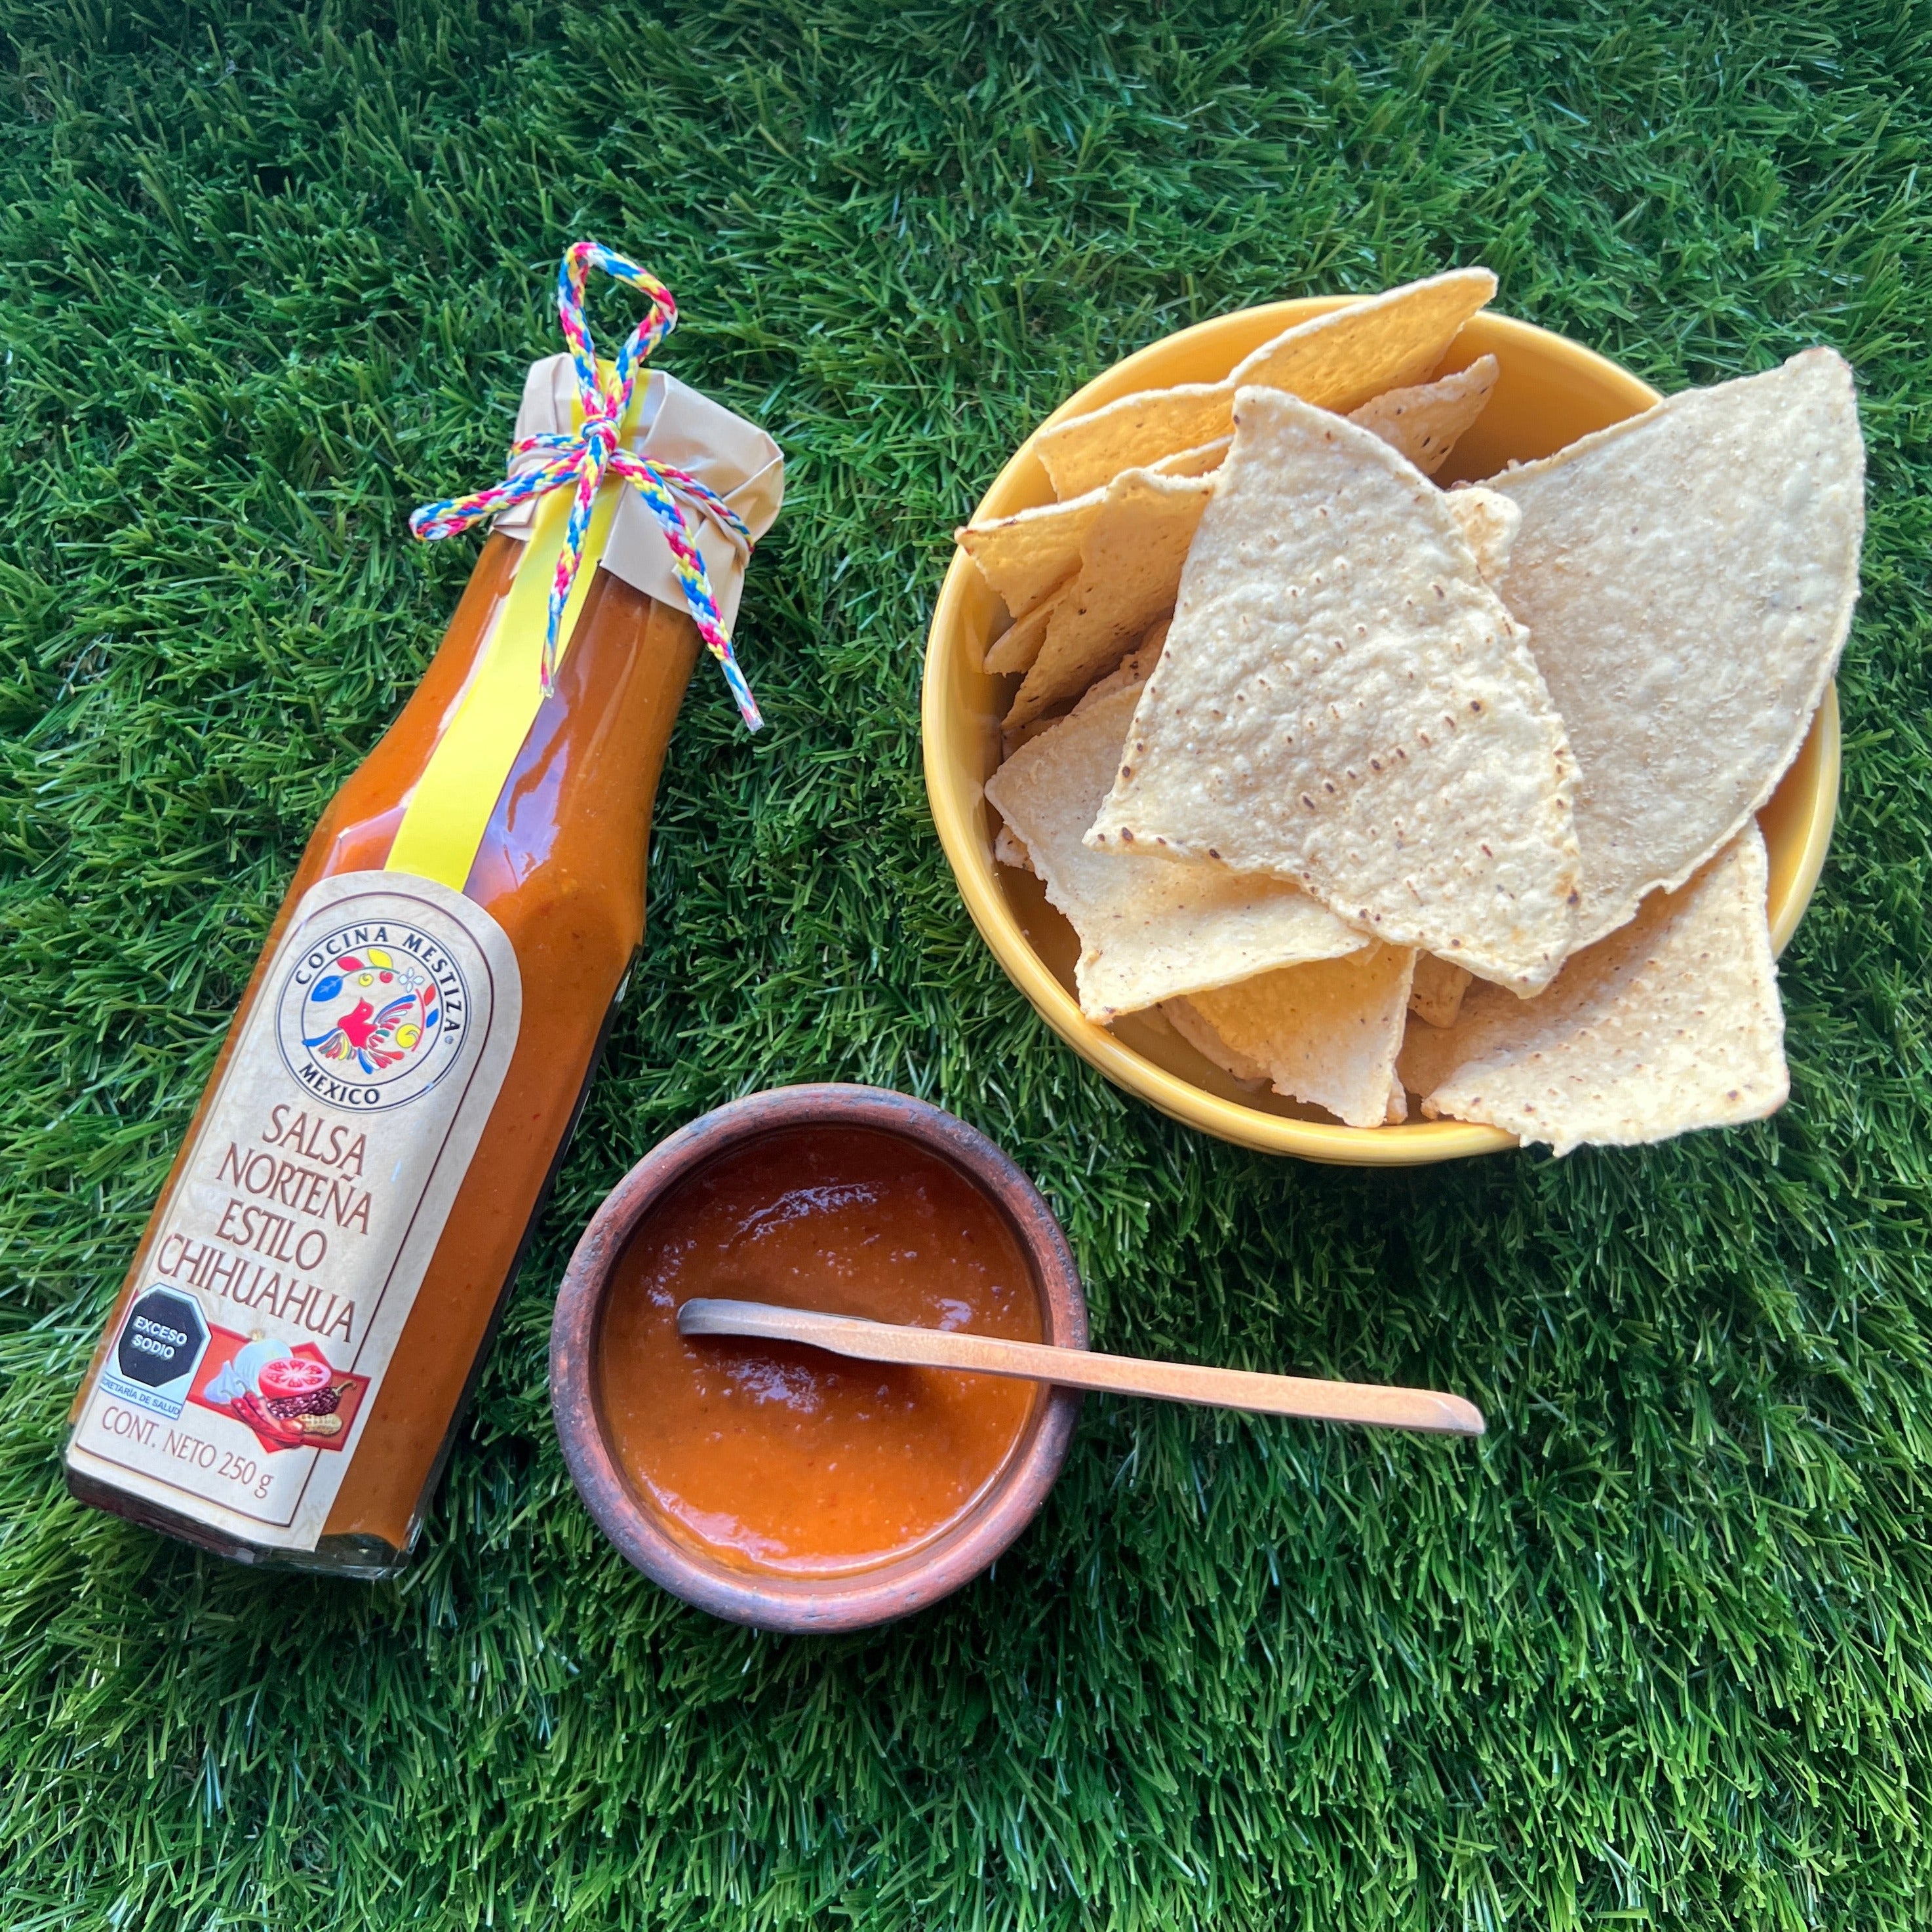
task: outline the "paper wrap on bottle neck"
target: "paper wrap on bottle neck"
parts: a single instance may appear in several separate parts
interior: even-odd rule
[[[745,523],[754,542],[772,526],[782,506],[784,463],[780,448],[766,432],[666,374],[652,370],[637,386],[624,446],[633,453],[686,472],[717,494]],[[598,562],[623,581],[675,608],[683,608],[683,596],[663,530],[634,489],[613,478],[610,486],[622,489],[608,545]],[[530,368],[514,433],[517,441],[538,433],[571,434],[576,428],[577,382],[571,356],[560,354],[536,362]],[[745,541],[694,505],[683,502],[687,530],[702,555],[721,619],[728,632],[735,623],[749,550]],[[537,513],[534,499],[499,514],[494,528],[526,541]],[[544,457],[535,452],[512,460],[513,472],[538,466]]]

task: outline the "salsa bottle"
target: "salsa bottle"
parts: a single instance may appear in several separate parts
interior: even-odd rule
[[[764,434],[661,374],[633,386],[633,365],[676,321],[669,294],[623,259],[582,243],[566,256],[559,299],[573,352],[532,368],[508,484],[418,515],[436,536],[498,513],[441,647],[390,730],[334,799],[310,838],[76,1399],[66,1460],[69,1488],[82,1499],[238,1558],[372,1578],[392,1574],[407,1560],[642,938],[650,815],[669,736],[700,647],[710,646],[755,722],[725,635],[748,544],[777,514],[782,459]],[[655,306],[613,367],[595,363],[580,316],[584,270],[596,265],[649,290]]]

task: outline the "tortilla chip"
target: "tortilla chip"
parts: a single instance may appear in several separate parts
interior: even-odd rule
[[[956,540],[973,558],[989,586],[1003,600],[1016,621],[1032,611],[1066,580],[1078,566],[1082,542],[1106,499],[1102,490],[1079,500],[1040,506],[956,530]]]
[[[1305,401],[1343,414],[1388,390],[1421,382],[1434,370],[1465,323],[1493,298],[1498,285],[1495,274],[1485,268],[1454,269],[1401,286],[1298,326],[1254,351],[1232,370],[1227,381],[1232,388],[1256,386],[1287,391]]]
[[[1145,684],[1148,668],[1138,649],[1112,670],[1096,681],[1066,715],[1076,717],[1095,704],[1130,686],[1137,690]]]
[[[1416,956],[1412,950],[1376,943],[1346,957],[1288,967],[1170,1004],[1162,1009],[1192,1045],[1240,1078],[1264,1072],[1277,1092],[1327,1108],[1352,1126],[1377,1126],[1390,1120],[1397,1088],[1394,1079]],[[1210,1039],[1226,1050],[1224,1057],[1204,1042]]]
[[[1098,1021],[1298,961],[1327,958],[1360,948],[1364,938],[1306,895],[1278,881],[1241,876],[1216,866],[1097,854],[1086,848],[1082,836],[1112,781],[1141,691],[1130,686],[1072,716],[1022,748],[987,782],[986,794],[1024,844],[1052,902],[1071,922],[1083,943],[1076,979],[1082,1011]]]
[[[1165,620],[1144,635],[1141,644],[1120,664],[1090,686],[1072,711],[1075,716],[1120,689],[1143,686],[1158,658],[1160,644],[1167,628]]]
[[[1412,1029],[1400,1066],[1408,1084],[1424,1096],[1424,1113],[1484,1123],[1552,1146],[1559,1156],[1582,1143],[1626,1145],[1660,1141],[1694,1128],[1739,1124],[1772,1114],[1788,1096],[1782,1016],[1765,910],[1768,865],[1756,822],[1678,892],[1652,896],[1631,922],[1572,958],[1548,992],[1525,1002],[1486,986],[1472,988],[1456,1026],[1442,1032]]]
[[[1454,1024],[1472,976],[1464,968],[1426,953],[1418,955],[1409,1002],[1409,1011],[1433,1027],[1445,1028]]]
[[[1183,450],[1147,466],[1158,475],[1172,476],[1196,476],[1209,475],[1219,467],[1232,444],[1230,434],[1197,448]]]
[[[1023,726],[1001,731],[1001,763],[1009,760],[1020,748],[1064,721],[1066,713],[1058,713],[1036,718]]]
[[[1492,586],[1500,586],[1506,573],[1514,538],[1520,526],[1522,514],[1511,499],[1479,485],[1453,489],[1445,497],[1446,504],[1474,554],[1480,574]]]
[[[983,668],[989,674],[1002,675],[1025,672],[1036,658],[1052,615],[1065,592],[1055,592],[1016,622],[987,650]]]
[[[1190,543],[1216,486],[1213,478],[1166,478],[1138,469],[1126,472],[1107,487],[1104,508],[1087,531],[1078,572],[1056,605],[1037,656],[1013,701],[1005,724],[1018,727],[1064,698],[1081,692],[1123,658],[1132,640],[1174,604]]]
[[[1570,948],[1579,874],[1569,802],[1574,771],[1562,727],[1519,629],[1480,574],[1443,494],[1371,433],[1276,391],[1243,390],[1236,440],[1190,552],[1168,642],[1142,698],[1118,780],[1088,836],[1096,850],[1151,850],[1293,879],[1363,929],[1396,946],[1426,950],[1526,993],[1547,984]]]
[[[1156,463],[1184,451],[1203,447],[1230,433],[1234,390],[1226,382],[1189,384],[1135,393],[1040,431],[1034,447],[1063,501],[1092,494],[1125,470]]]
[[[1349,413],[1349,420],[1376,433],[1426,475],[1432,476],[1446,460],[1460,438],[1482,412],[1498,377],[1498,365],[1495,356],[1485,354],[1461,371],[1422,386],[1388,389]]]
[[[1034,870],[1030,856],[1024,844],[1014,833],[1011,826],[1002,823],[996,834],[994,847],[994,857],[996,862],[1016,869],[1030,872]]]
[[[1235,1050],[1223,1040],[1191,1002],[1183,998],[1164,1003],[1160,1010],[1186,1041],[1204,1057],[1244,1084],[1259,1090],[1270,1085],[1265,1065]]]
[[[1297,324],[1253,352],[1222,382],[1137,392],[1040,432],[1036,448],[1062,500],[1102,486],[1122,471],[1202,445],[1228,433],[1237,389],[1246,385],[1286,389],[1317,406],[1346,413],[1392,387],[1416,383],[1432,372],[1465,322],[1494,296],[1496,278],[1486,269],[1461,269],[1408,284]]]
[[[1863,451],[1850,369],[1832,350],[1815,348],[1760,376],[1672,396],[1640,416],[1580,440],[1552,458],[1498,475],[1486,486],[1516,503],[1522,515],[1502,587],[1510,609],[1530,627],[1534,654],[1570,732],[1580,771],[1576,800],[1583,895],[1576,943],[1586,945],[1624,923],[1654,889],[1673,890],[1731,840],[1768,798],[1801,746],[1840,652],[1856,598],[1863,515]]]

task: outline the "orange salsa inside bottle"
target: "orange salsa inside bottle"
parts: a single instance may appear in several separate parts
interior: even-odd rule
[[[560,670],[502,789],[462,892],[508,938],[522,990],[513,1052],[383,1372],[375,1378],[256,1364],[246,1334],[203,1338],[175,1278],[209,1294],[248,1292],[286,1318],[298,1291],[310,1329],[334,1311],[298,1283],[317,1238],[352,1241],[358,1188],[379,1192],[382,1177],[359,1172],[350,1126],[331,1135],[286,1107],[272,1116],[277,1144],[224,1150],[219,1240],[160,1240],[205,1115],[257,1004],[277,995],[264,982],[292,914],[320,883],[382,869],[412,791],[453,718],[512,584],[523,544],[500,532],[488,538],[437,656],[393,726],[331,802],[311,837],[236,1015],[214,1076],[143,1237],[74,1409],[76,1424],[92,1413],[202,1496],[232,1495],[239,1504],[268,1492],[286,1448],[339,1442],[355,1401],[367,1400],[359,1438],[311,1549],[255,1546],[244,1530],[211,1528],[188,1498],[177,1508],[157,1483],[135,1494],[69,1448],[69,1486],[85,1499],[234,1556],[373,1577],[398,1569],[412,1544],[502,1302],[598,1056],[610,1012],[642,938],[648,827],[660,766],[700,645],[691,618],[598,569]],[[392,951],[364,1000],[343,1012],[324,1052],[404,1059],[427,1026],[460,1021],[451,1000],[410,1008],[413,1031],[382,1030],[379,1005],[412,977]],[[211,1441],[210,1402],[232,1392],[260,1440],[239,1450]],[[176,1363],[200,1360],[172,1414],[142,1390]],[[278,1361],[316,1360],[360,1318],[345,1312],[307,1354],[285,1342],[252,1344]],[[104,1372],[129,1399],[88,1409]],[[124,1319],[137,1290],[157,1313]],[[232,1364],[229,1383],[210,1373],[218,1358]],[[366,946],[346,964],[373,968]]]

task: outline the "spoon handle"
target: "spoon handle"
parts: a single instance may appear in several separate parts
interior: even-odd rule
[[[800,1343],[857,1359],[990,1374],[1093,1390],[1261,1413],[1444,1434],[1480,1436],[1486,1426],[1480,1410],[1461,1396],[1427,1390],[1280,1376],[1126,1358],[964,1333],[936,1330],[736,1300],[694,1298],[679,1308],[678,1328],[682,1336],[733,1336]]]

